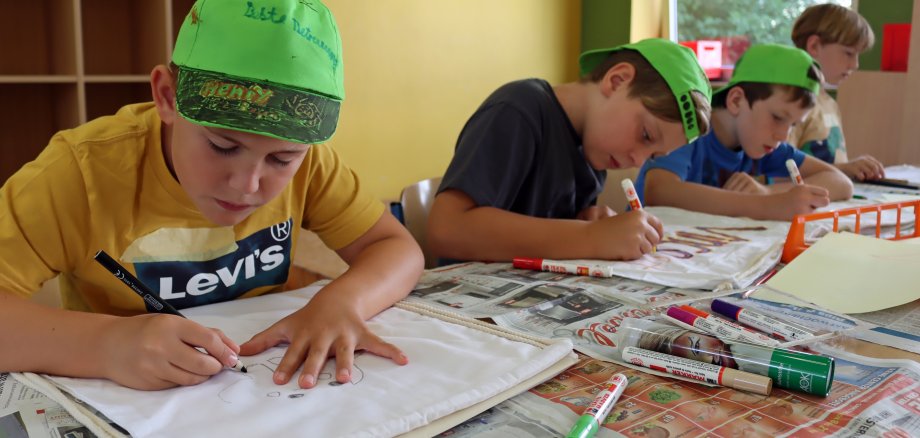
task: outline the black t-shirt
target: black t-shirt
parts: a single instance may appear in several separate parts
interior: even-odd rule
[[[453,158],[438,190],[457,189],[471,197],[478,206],[490,206],[534,217],[572,219],[582,210],[594,204],[604,185],[607,172],[593,170],[584,155],[581,140],[556,97],[550,84],[540,79],[526,79],[505,84],[489,96],[468,121],[460,134]]]

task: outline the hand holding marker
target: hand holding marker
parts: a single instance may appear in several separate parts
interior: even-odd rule
[[[623,189],[629,206],[632,211],[637,211],[642,209],[641,201],[639,199],[633,183],[629,178],[621,180],[621,186]],[[653,245],[651,252],[655,253],[657,249]]]
[[[628,380],[624,374],[616,373],[605,383],[603,388],[585,410],[583,414],[578,420],[569,433],[566,438],[589,438],[593,437],[604,421],[619,398],[625,390],[628,384]]]
[[[163,300],[139,280],[107,254],[103,250],[99,250],[94,258],[98,263],[104,267],[118,279],[127,285],[130,289],[136,293],[153,309],[158,313],[166,313],[186,318],[182,314],[167,302]],[[244,373],[248,372],[246,368],[238,359],[236,364],[230,368]],[[206,354],[208,353],[199,348],[195,348]]]

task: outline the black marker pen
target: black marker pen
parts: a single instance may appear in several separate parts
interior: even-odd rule
[[[105,252],[100,249],[95,255],[94,259],[141,297],[156,313],[166,313],[186,318],[180,312],[167,302],[162,299]],[[236,364],[229,368],[243,372],[247,372],[246,368],[238,359]]]

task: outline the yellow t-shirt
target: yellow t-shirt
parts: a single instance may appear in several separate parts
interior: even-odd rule
[[[788,142],[804,152],[831,164],[844,163],[848,161],[844,136],[842,130],[839,108],[835,100],[822,88],[817,97],[815,106],[806,117],[804,121],[793,128],[790,133]]]
[[[146,312],[142,299],[92,259],[98,250],[104,250],[177,309],[274,292],[286,281],[294,256],[298,225],[315,232],[330,248],[340,249],[367,232],[383,214],[385,206],[371,196],[328,145],[312,145],[296,175],[281,194],[234,227],[218,227],[202,216],[166,167],[160,140],[161,122],[152,102],[125,106],[115,115],[97,119],[77,128],[59,132],[36,160],[26,165],[0,188],[0,289],[27,296],[39,289],[40,284],[60,273],[63,304],[66,308],[126,315]]]

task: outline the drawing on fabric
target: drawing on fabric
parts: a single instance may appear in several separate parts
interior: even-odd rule
[[[282,387],[275,384],[271,378],[283,358],[281,356],[275,356],[256,363],[247,364],[248,373],[237,373],[240,379],[225,387],[219,391],[218,396],[225,403],[241,402],[256,397],[263,397],[271,399],[296,399],[303,398],[310,391],[298,387],[296,383],[296,377],[292,378],[288,385]],[[329,360],[319,374],[315,388],[324,385],[330,386],[357,385],[364,381],[365,373],[357,363],[357,359],[362,353],[356,352],[350,382],[342,384],[335,380],[335,361]],[[273,388],[286,388],[293,385],[293,390],[288,391],[281,389],[266,391],[265,381]],[[296,372],[294,376],[300,376]]]
[[[671,247],[671,245],[682,245],[694,248],[696,254],[709,253],[714,248],[737,242],[746,242],[750,240],[729,232],[748,232],[767,231],[766,227],[761,226],[741,227],[709,227],[699,226],[694,228],[702,233],[687,231],[678,231],[671,235],[665,234],[657,247],[657,251],[672,257],[684,259],[693,257],[693,253],[683,250]]]

